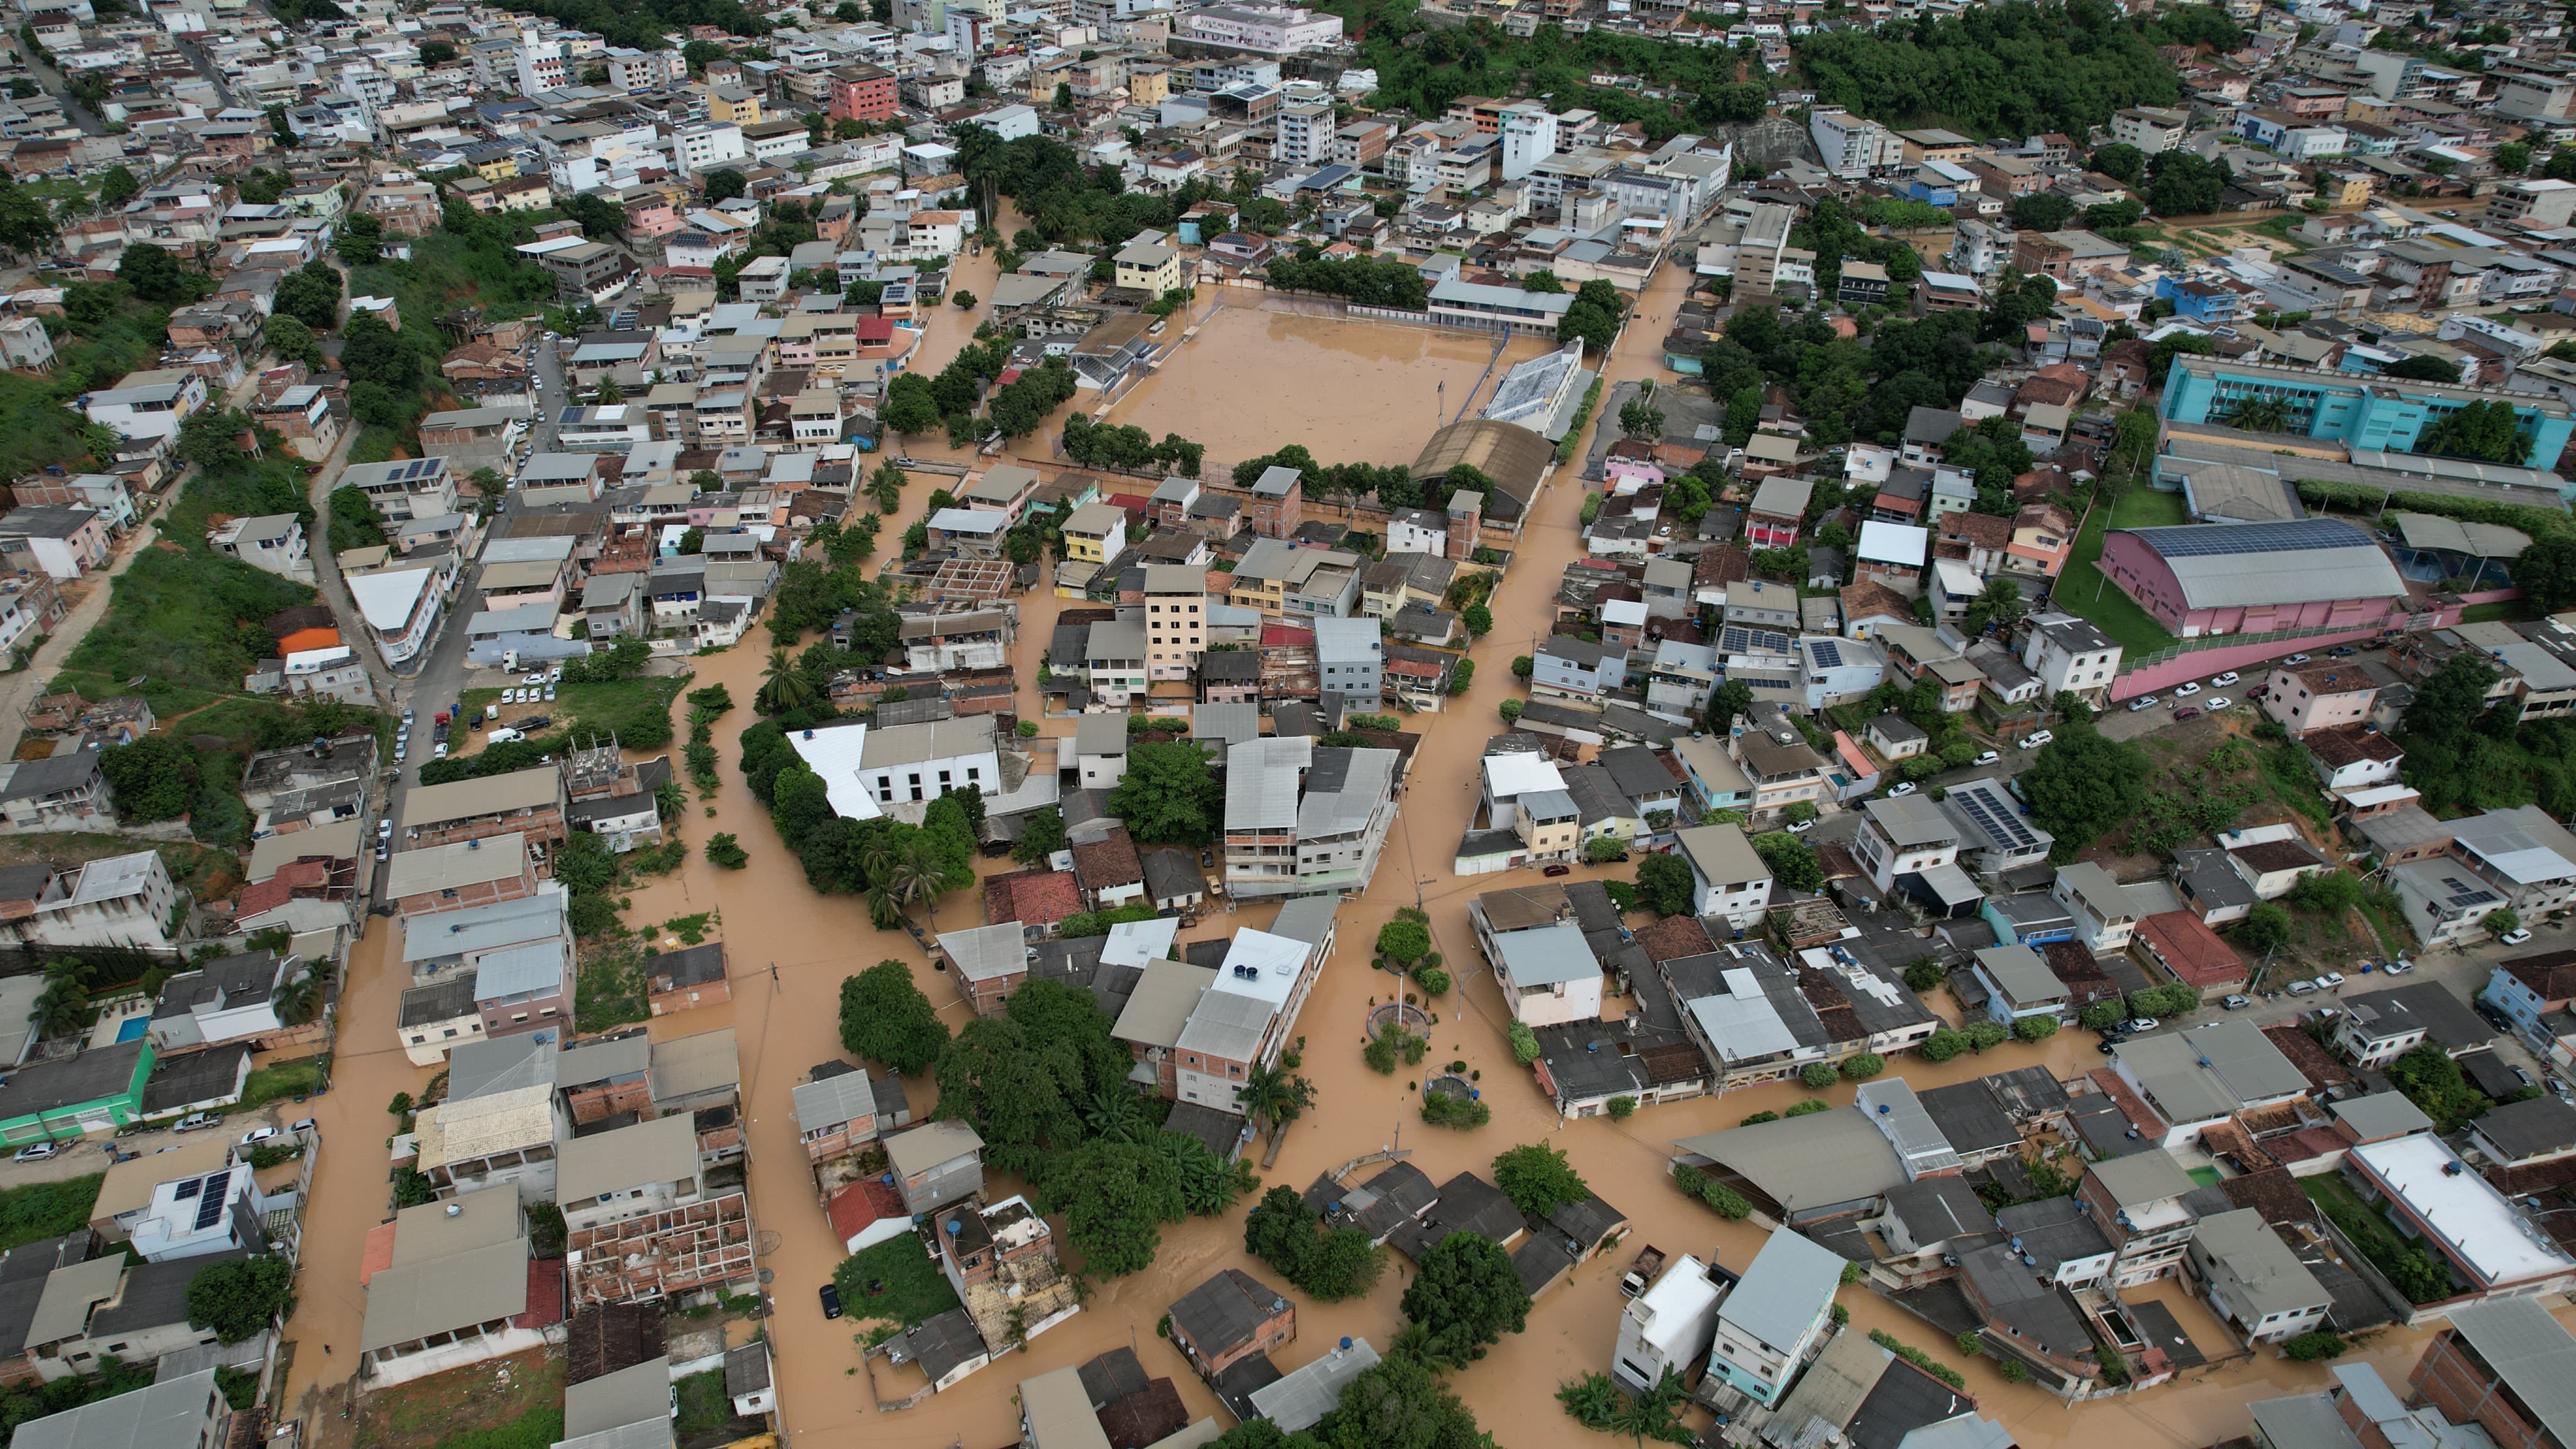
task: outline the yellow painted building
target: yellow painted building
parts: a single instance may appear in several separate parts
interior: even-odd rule
[[[752,92],[731,87],[717,87],[710,90],[709,121],[718,124],[754,125],[764,120],[759,96]]]

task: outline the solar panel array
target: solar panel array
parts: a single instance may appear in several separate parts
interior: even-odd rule
[[[204,1184],[204,1180],[191,1178],[180,1182],[174,1189],[174,1199],[187,1200],[198,1196]]]
[[[2267,523],[2165,527],[2136,530],[2164,558],[2235,555],[2249,553],[2313,551],[2366,545],[2368,539],[2351,525],[2333,519],[2308,519]]]
[[[1839,653],[1838,645],[1835,641],[1821,640],[1810,641],[1809,648],[1813,658],[1818,666],[1831,669],[1843,667],[1843,662]]]
[[[2037,846],[2037,836],[2024,825],[2015,811],[2000,809],[1980,791],[1954,789],[1946,799],[1960,806],[1989,837],[2000,842],[2008,842],[2017,850],[2026,850]]]
[[[387,474],[387,481],[406,481],[434,475],[441,466],[441,459],[413,459],[399,464]]]
[[[2490,891],[2463,881],[2457,877],[2444,877],[2442,885],[2451,892],[2448,898],[2448,904],[2456,908],[2466,908],[2497,899]]]
[[[1783,632],[1753,629],[1739,626],[1721,627],[1721,651],[1730,654],[1741,654],[1755,652],[1786,654],[1791,652],[1791,636]]]
[[[203,1231],[214,1225],[222,1216],[226,1205],[220,1189],[226,1176],[205,1179],[206,1190],[201,1195],[192,1231]]]

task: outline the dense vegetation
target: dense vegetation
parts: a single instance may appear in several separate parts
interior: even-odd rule
[[[1842,106],[1860,115],[1904,125],[1938,124],[1976,136],[2021,136],[2050,131],[2081,135],[2089,128],[2106,127],[2113,112],[2135,105],[2172,106],[2181,96],[2179,76],[2157,52],[2158,38],[2102,0],[2043,5],[2015,2],[1971,9],[1951,18],[1854,30],[1819,31],[1794,41],[1799,70],[1816,89],[1820,104]]]

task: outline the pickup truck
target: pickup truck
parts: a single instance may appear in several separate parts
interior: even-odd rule
[[[1664,1265],[1667,1255],[1652,1244],[1641,1249],[1632,1262],[1630,1270],[1621,1278],[1619,1288],[1623,1297],[1636,1298],[1649,1287]]]

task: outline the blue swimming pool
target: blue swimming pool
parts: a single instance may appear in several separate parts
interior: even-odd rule
[[[119,1043],[137,1040],[145,1036],[149,1028],[150,1018],[142,1014],[128,1018],[120,1025],[116,1040]]]

